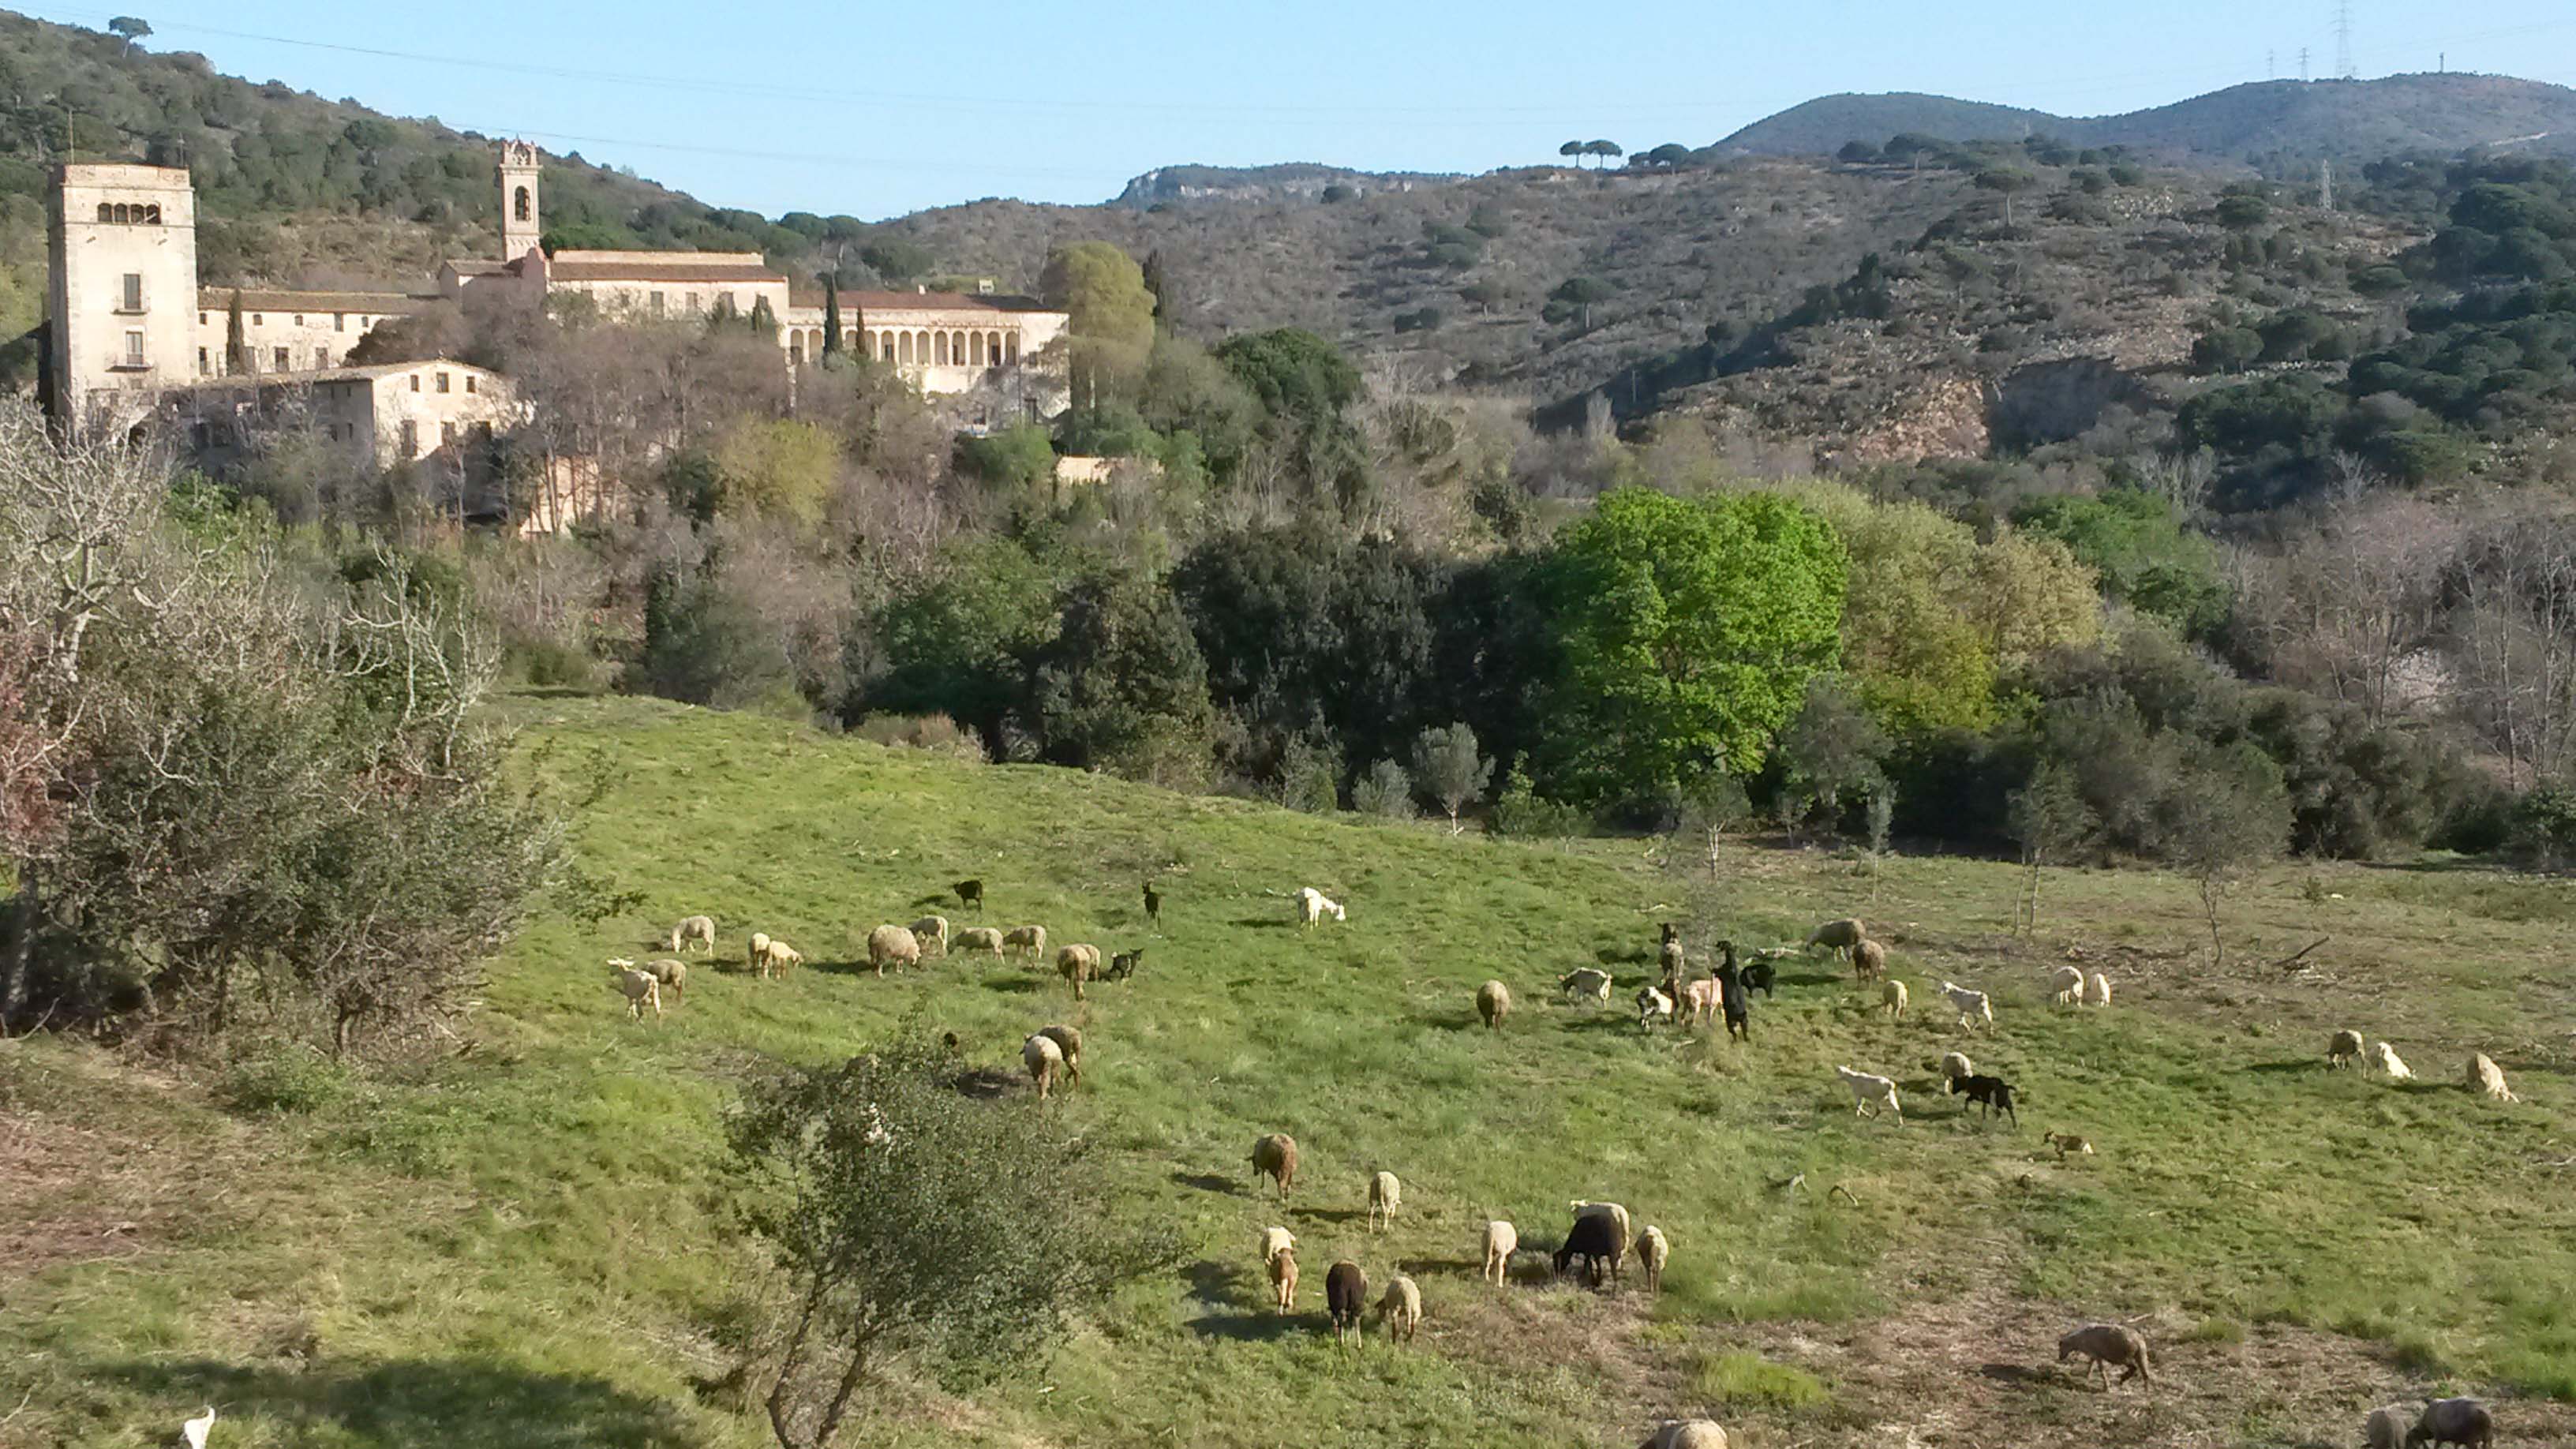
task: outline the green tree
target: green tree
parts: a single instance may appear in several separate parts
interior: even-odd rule
[[[885,670],[864,692],[869,708],[919,714],[944,713],[979,730],[994,758],[1009,759],[1007,725],[1021,698],[1021,658],[1051,637],[1054,622],[1055,582],[1021,545],[1006,538],[961,539],[947,547],[932,575],[897,596],[880,611],[874,637],[884,654]]]
[[[1777,739],[1788,791],[1821,809],[1830,829],[1839,824],[1845,795],[1877,794],[1886,780],[1881,767],[1890,743],[1848,683],[1835,675],[1818,675],[1807,680],[1804,699]]]
[[[1607,140],[1597,139],[1585,143],[1583,149],[1585,153],[1601,158],[1604,165],[1624,154],[1623,149],[1617,144]]]
[[[1442,807],[1448,818],[1453,836],[1461,832],[1460,811],[1487,787],[1494,770],[1494,760],[1480,755],[1474,731],[1463,723],[1423,730],[1414,743],[1414,780]]]
[[[225,367],[228,375],[239,376],[251,371],[250,359],[244,324],[242,291],[236,287],[230,293],[227,311],[227,325],[225,349]]]
[[[2221,225],[2232,231],[2245,232],[2260,226],[2268,220],[2271,214],[2269,204],[2262,196],[2246,192],[2237,192],[2222,196],[2215,208],[2215,215]]]
[[[1845,143],[1836,154],[1839,160],[1848,164],[1868,164],[1880,159],[1880,148],[1864,140],[1855,139]]]
[[[712,450],[718,485],[717,511],[767,514],[787,518],[810,528],[820,523],[839,476],[840,454],[837,442],[828,431],[805,421],[746,418],[728,426]]]
[[[129,55],[137,42],[153,34],[153,28],[143,19],[131,16],[117,16],[110,19],[107,26],[108,31],[123,40],[125,53]]]
[[[2220,908],[2225,894],[2246,871],[2280,854],[2293,826],[2290,802],[2278,766],[2249,741],[2226,747],[2194,740],[2185,743],[2153,809],[2159,855],[2196,881],[2213,943],[2212,971],[2224,966]]]
[[[2025,893],[2016,904],[2016,929],[2036,932],[2042,866],[2061,862],[2087,846],[2099,825],[2075,772],[2054,759],[2043,759],[2036,765],[2028,782],[2009,797],[2008,823],[2028,872]]]
[[[768,297],[764,294],[756,298],[748,321],[753,331],[762,337],[773,340],[777,337],[779,325],[776,315]]]
[[[1588,153],[1582,140],[1568,140],[1561,145],[1558,152],[1559,156],[1575,159],[1580,168],[1584,156]]]
[[[2202,535],[2186,530],[2166,498],[2137,489],[2113,488],[2091,498],[2068,494],[2053,495],[2025,504],[2012,515],[2016,526],[2031,535],[2056,539],[2095,572],[2106,597],[2168,621],[2189,635],[2215,628],[2226,612],[2228,597],[2224,564],[2215,545]]]
[[[1577,276],[1568,279],[1550,293],[1551,300],[1569,308],[1577,309],[1582,327],[1588,331],[1592,324],[1592,306],[1616,295],[1616,287],[1605,280],[1589,276]]]
[[[1062,598],[1055,637],[1034,652],[1031,671],[1032,712],[1046,758],[1065,765],[1101,769],[1175,789],[1202,788],[1209,774],[1215,719],[1206,684],[1206,667],[1185,619],[1169,592],[1149,581],[1121,574],[1082,579]]]
[[[841,357],[844,352],[842,318],[836,278],[827,272],[822,279],[824,290],[824,329],[822,356],[826,359]]]
[[[859,260],[890,284],[900,285],[929,273],[937,264],[936,256],[927,248],[916,243],[894,238],[869,241],[858,249]]]
[[[1358,812],[1390,819],[1408,820],[1414,817],[1413,782],[1402,765],[1393,759],[1380,759],[1352,787],[1353,808]]]
[[[1146,287],[1142,270],[1126,252],[1105,241],[1086,241],[1056,250],[1049,258],[1040,281],[1045,300],[1068,311],[1075,405],[1089,408],[1104,402],[1104,387],[1111,396],[1125,397],[1145,366],[1155,339],[1155,296]]]
[[[1635,488],[1605,494],[1592,515],[1563,532],[1542,565],[1539,584],[1555,658],[1545,714],[1559,725],[1545,746],[1551,791],[1579,803],[1646,798],[1668,792],[1692,772],[1714,768],[1742,774],[1759,767],[1770,738],[1798,706],[1808,677],[1835,664],[1848,558],[1831,528],[1815,515],[1774,494],[1744,494],[1687,501]]]
[[[1998,194],[2003,200],[2006,227],[2014,225],[2012,197],[2034,184],[2034,179],[2029,173],[2015,169],[1997,167],[1978,171],[1973,182],[1980,189]]]

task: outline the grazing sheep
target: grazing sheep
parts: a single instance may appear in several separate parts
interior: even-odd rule
[[[2474,1446],[2478,1449],[2490,1449],[2496,1437],[2492,1413],[2484,1402],[2474,1398],[2456,1397],[2436,1400],[2427,1405],[2416,1425],[2406,1435],[2403,1449],[2414,1449],[2423,1444],[2457,1444]]]
[[[2060,1006],[2073,1006],[2078,1004],[2082,996],[2085,984],[2085,973],[2079,968],[2072,966],[2060,966],[2052,974],[2052,1002]]]
[[[1310,887],[1303,887],[1296,894],[1301,928],[1311,928],[1327,917],[1336,922],[1346,922],[1346,912],[1343,906]]]
[[[1868,937],[1863,923],[1858,919],[1846,918],[1826,922],[1817,927],[1806,939],[1804,946],[1809,949],[1822,945],[1839,955],[1853,950]]]
[[[684,1001],[687,969],[683,962],[669,958],[659,958],[644,962],[641,968],[654,976],[660,986],[669,991],[675,1002]]]
[[[1132,951],[1113,954],[1109,965],[1101,972],[1101,979],[1123,981],[1131,979],[1139,967],[1146,953],[1145,947]]]
[[[901,926],[883,924],[873,929],[867,939],[868,955],[876,975],[882,978],[889,963],[900,968],[918,966],[921,954],[920,944],[913,931]]]
[[[1143,904],[1150,923],[1155,929],[1159,930],[1162,897],[1152,880],[1143,882],[1142,891]]]
[[[1593,1287],[1600,1286],[1605,1268],[1615,1274],[1623,1251],[1617,1221],[1605,1214],[1577,1216],[1563,1244],[1553,1257],[1555,1272],[1564,1275],[1575,1258],[1585,1259],[1587,1278]]]
[[[782,939],[772,937],[766,941],[759,959],[759,974],[764,978],[773,976],[782,977],[791,969],[804,961],[802,955]]]
[[[1260,1253],[1262,1261],[1266,1264],[1281,1253],[1293,1251],[1297,1241],[1292,1232],[1283,1226],[1270,1226],[1263,1230],[1260,1242]]]
[[[1509,1259],[1517,1249],[1517,1230],[1513,1224],[1504,1220],[1488,1220],[1484,1225],[1482,1240],[1482,1276],[1499,1285],[1507,1280]]]
[[[1077,943],[1064,946],[1057,953],[1057,968],[1060,974],[1072,987],[1075,999],[1079,1001],[1085,998],[1084,982],[1098,977],[1100,966],[1100,954],[1095,946]]]
[[[2366,1418],[2364,1428],[2367,1449],[2401,1449],[2411,1412],[2407,1405],[2391,1404],[2373,1410]]]
[[[1649,1028],[1657,1021],[1669,1023],[1673,1020],[1675,1008],[1672,997],[1652,986],[1640,987],[1635,999],[1639,1012],[1641,1029]]]
[[[1042,957],[1045,951],[1047,939],[1046,929],[1041,925],[1026,925],[1006,931],[1002,939],[1004,946],[1014,954],[1024,953],[1034,960]]]
[[[959,898],[962,907],[971,906],[980,913],[983,907],[983,884],[980,879],[970,879],[956,882],[952,888]]]
[[[1886,975],[1887,951],[1885,944],[1876,940],[1864,939],[1852,948],[1851,955],[1857,983]]]
[[[771,938],[765,932],[753,932],[748,941],[747,964],[756,971],[762,967]]]
[[[1269,1255],[1266,1260],[1266,1268],[1273,1291],[1274,1310],[1283,1315],[1293,1312],[1298,1276],[1298,1271],[1292,1246]]]
[[[1079,1028],[1069,1025],[1056,1024],[1041,1028],[1038,1035],[1053,1041],[1063,1056],[1068,1082],[1078,1084],[1081,1076],[1080,1065],[1082,1038]]]
[[[2389,1043],[2383,1040],[2374,1043],[2370,1050],[2369,1062],[2372,1067],[2384,1074],[2392,1081],[2412,1080],[2414,1074],[2397,1055]]]
[[[1042,1034],[1032,1034],[1023,1041],[1023,1062],[1037,1088],[1040,1101],[1046,1100],[1051,1094],[1056,1078],[1066,1065],[1060,1046],[1052,1039]]]
[[[1511,1005],[1511,994],[1506,984],[1498,980],[1488,980],[1479,987],[1475,999],[1476,1009],[1485,1027],[1490,1030],[1498,1030],[1509,1012]]]
[[[1646,1288],[1650,1295],[1659,1292],[1662,1274],[1669,1257],[1669,1242],[1659,1226],[1649,1225],[1641,1229],[1637,1243],[1638,1256],[1644,1271]]]
[[[1003,932],[997,928],[968,928],[957,932],[951,948],[958,952],[987,952],[998,957],[1003,953]]]
[[[1964,1095],[1979,1106],[1982,1120],[1998,1112],[2010,1119],[2017,1130],[2018,1123],[2013,1101],[2013,1087],[1997,1076],[1973,1075],[1948,1079],[1945,1083],[1945,1094]]]
[[[2060,1160],[2070,1155],[2095,1155],[2094,1149],[2089,1140],[2077,1134],[2056,1132],[2043,1133],[2043,1141],[2055,1149]]]
[[[1286,1134],[1267,1134],[1256,1140],[1251,1155],[1252,1171],[1255,1176],[1269,1175],[1273,1178],[1283,1201],[1290,1195],[1297,1167],[1298,1151],[1294,1139]]]
[[[1725,1430],[1713,1421],[1704,1419],[1660,1421],[1647,1439],[1637,1449],[1729,1449],[1729,1440]]]
[[[950,922],[946,917],[934,914],[915,921],[908,928],[920,943],[936,946],[938,955],[945,956],[950,951],[951,931]]]
[[[2150,1381],[2148,1345],[2138,1333],[2122,1325],[2092,1324],[2063,1335],[2058,1342],[2060,1364],[2076,1353],[2089,1357],[2088,1377],[2097,1372],[2103,1376],[2105,1390],[2112,1385],[2107,1371],[2111,1365],[2123,1368],[2119,1383],[2134,1377]]]
[[[658,1022],[662,1015],[658,983],[650,973],[636,968],[629,962],[611,961],[609,971],[613,983],[629,1002],[631,1016],[638,1021],[642,1019],[644,1007],[649,1003]]]
[[[1560,993],[1568,998],[1591,997],[1597,1002],[1607,1004],[1613,980],[1608,973],[1594,968],[1580,968],[1559,979]]]
[[[1356,1264],[1346,1259],[1335,1262],[1328,1271],[1326,1285],[1327,1305],[1338,1343],[1345,1344],[1357,1340],[1366,1303],[1368,1288],[1365,1272]]]
[[[1847,1066],[1838,1066],[1835,1071],[1849,1091],[1855,1103],[1856,1114],[1875,1117],[1883,1111],[1892,1114],[1901,1128],[1903,1121],[1895,1083],[1887,1077],[1860,1072]]]
[[[2327,1061],[2330,1068],[2336,1068],[2357,1062],[2362,1056],[2365,1045],[2363,1037],[2356,1031],[2345,1029],[2333,1033],[2327,1049]]]
[[[2107,977],[2097,970],[2087,977],[2082,1002],[2087,1007],[2108,1007],[2111,1003],[2111,987]]]
[[[2506,1103],[2515,1103],[2519,1099],[2508,1090],[2504,1076],[2499,1066],[2483,1053],[2474,1053],[2467,1067],[2468,1086],[2492,1099]]]
[[[1378,1306],[1378,1312],[1390,1340],[1400,1337],[1409,1342],[1414,1338],[1422,1315],[1421,1294],[1414,1280],[1402,1273],[1391,1278]]]
[[[1891,978],[1884,981],[1881,988],[1881,1006],[1894,1017],[1900,1018],[1908,1004],[1908,989],[1903,981]]]
[[[1570,1203],[1570,1209],[1579,1221],[1586,1218],[1603,1218],[1613,1225],[1615,1237],[1615,1252],[1610,1267],[1614,1276],[1618,1274],[1620,1262],[1634,1242],[1629,1211],[1623,1205],[1613,1202],[1576,1200]]]
[[[712,917],[696,915],[683,918],[671,930],[666,948],[673,953],[681,953],[687,943],[696,943],[712,955],[716,934],[716,927]]]
[[[1991,1031],[1993,1020],[1990,1001],[1986,993],[1961,987],[1944,979],[1939,988],[1957,1015],[1963,1029],[1973,1030],[1977,1021],[1982,1020]]]
[[[1381,1170],[1372,1174],[1368,1190],[1368,1230],[1374,1233],[1391,1227],[1401,1203],[1401,1188],[1399,1180],[1392,1172]]]
[[[1953,1051],[1944,1054],[1939,1063],[1939,1071],[1946,1080],[1953,1081],[1973,1075],[1974,1069],[1971,1060],[1963,1053]]]

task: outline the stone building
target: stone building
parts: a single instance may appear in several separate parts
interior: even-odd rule
[[[69,164],[58,168],[48,202],[49,281],[43,393],[56,418],[74,432],[127,429],[150,413],[159,390],[195,376],[197,286],[193,191],[184,170],[127,164]]]
[[[360,468],[379,469],[423,461],[465,468],[475,446],[516,425],[524,415],[506,379],[488,370],[447,358],[414,362],[208,378],[163,392],[161,411],[201,465],[218,471],[246,458],[255,435],[264,429],[305,429],[317,434]]]
[[[425,300],[400,292],[326,292],[256,288],[200,288],[197,293],[198,313],[193,375],[202,379],[243,372],[259,374],[307,372],[342,367],[351,349],[379,322],[416,313]],[[237,308],[241,317],[241,357],[237,366],[232,356],[232,315]]]

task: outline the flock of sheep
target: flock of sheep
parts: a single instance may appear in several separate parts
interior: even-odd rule
[[[1822,923],[1799,947],[1763,948],[1742,962],[1733,943],[1719,940],[1707,977],[1692,977],[1678,924],[1665,923],[1658,955],[1662,979],[1636,993],[1640,1027],[1725,1023],[1729,1039],[1750,1040],[1751,994],[1774,995],[1777,961],[1819,946],[1850,962],[1860,983],[1878,980],[1880,1009],[1900,1019],[1909,1004],[1906,984],[1887,975],[1888,949],[1858,919]],[[1571,1222],[1550,1261],[1557,1277],[1579,1269],[1596,1289],[1635,1256],[1648,1294],[1658,1293],[1674,1247],[1670,1235],[1652,1223],[1632,1233],[1630,1211],[1619,1203],[1574,1200]],[[906,925],[880,924],[866,937],[867,960],[876,974],[919,966],[924,954],[976,953],[1044,960],[1049,936],[1043,925],[953,930],[944,916],[930,915]],[[1395,1272],[1372,1301],[1368,1273],[1356,1262],[1342,1257],[1324,1275],[1325,1310],[1339,1344],[1354,1343],[1372,1311],[1390,1340],[1412,1340],[1424,1316],[1423,1294],[1414,1277]],[[2412,1418],[2397,1404],[2373,1410],[2364,1426],[2369,1449],[2415,1449],[2430,1444],[2492,1445],[2494,1416],[2481,1400],[2437,1399]],[[672,956],[646,961],[610,958],[609,973],[636,1020],[685,994],[687,949],[715,952],[716,922],[700,914],[680,920],[666,936]],[[2150,1381],[2148,1345],[2134,1329],[2118,1324],[2089,1324],[2060,1337],[2058,1362],[2081,1356],[2090,1374]],[[1040,1101],[1081,1080],[1082,1034],[1072,1025],[1052,1023],[1022,1040],[1021,1059]],[[2015,1087],[1953,1050],[1938,1062],[1943,1090],[2017,1126]],[[1258,1234],[1259,1265],[1277,1314],[1296,1312],[1299,1277],[1296,1236],[1274,1224]],[[1144,950],[1115,954],[1105,969],[1097,947],[1078,943],[1059,946],[1054,964],[1079,1001],[1088,981],[1132,977]],[[2389,1043],[2340,1029],[2327,1045],[2330,1068],[2358,1061],[2396,1082],[2414,1077]],[[1904,1121],[1895,1079],[1845,1065],[1835,1068],[1859,1115]],[[1272,1132],[1256,1140],[1250,1158],[1255,1178],[1270,1178],[1283,1204],[1295,1187],[1300,1151],[1290,1135]],[[2050,976],[2051,1000],[2060,1006],[2108,1008],[2112,985],[2103,974],[2063,965]],[[1521,1238],[1512,1221],[1483,1220],[1476,1245],[1484,1281],[1505,1284]],[[1661,1421],[1639,1449],[1728,1449],[1726,1430],[1711,1420]],[[1963,1032],[1995,1027],[1990,995],[1944,980],[1938,990]],[[1376,1170],[1366,1184],[1369,1232],[1391,1228],[1403,1202],[1402,1183],[1392,1171]],[[756,931],[749,939],[747,967],[761,977],[782,976],[805,959],[784,941]],[[1607,1004],[1614,982],[1609,972],[1585,966],[1557,979],[1562,997]],[[1311,887],[1292,896],[1300,928],[1348,921],[1347,908]],[[1508,984],[1488,979],[1474,993],[1477,1017],[1488,1030],[1501,1030],[1513,1006]],[[2467,1067],[2468,1086],[2499,1102],[2515,1102],[2495,1061],[2477,1052]],[[2095,1154],[2081,1135],[2051,1131],[2043,1138],[2061,1157]],[[962,907],[983,908],[981,881],[953,885]],[[1162,897],[1150,881],[1142,891],[1148,917],[1159,929]]]

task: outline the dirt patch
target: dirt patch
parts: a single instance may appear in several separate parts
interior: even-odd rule
[[[22,1279],[67,1264],[132,1257],[161,1235],[186,1204],[188,1183],[178,1164],[159,1161],[150,1145],[40,1117],[0,1119],[0,1281]]]

